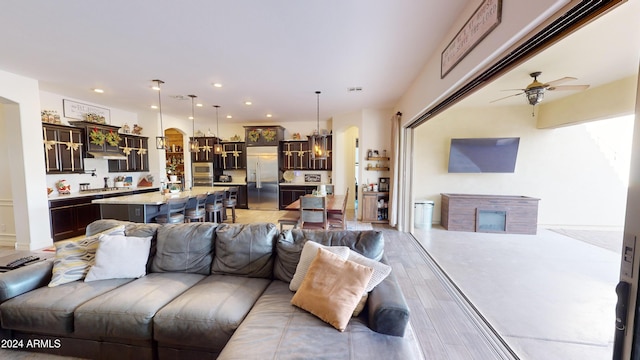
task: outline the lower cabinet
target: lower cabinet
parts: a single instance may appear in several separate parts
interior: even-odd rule
[[[99,205],[90,203],[94,198],[93,196],[70,199],[50,201],[50,210],[51,232],[54,241],[58,241],[77,236],[81,236],[85,234],[86,226],[90,223],[101,218]]]
[[[317,189],[317,186],[280,186],[279,192],[280,194],[279,202],[279,206],[280,210],[284,210],[290,204],[299,199],[300,195],[301,196],[314,193],[312,192]]]
[[[368,191],[362,193],[362,198],[361,202],[362,210],[362,222],[381,223],[388,223],[388,206],[389,192],[380,192]]]

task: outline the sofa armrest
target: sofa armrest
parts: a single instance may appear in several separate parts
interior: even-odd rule
[[[372,330],[383,334],[403,337],[404,333],[409,320],[409,308],[395,276],[393,272],[379,284],[369,293],[368,302],[368,307],[369,325]]]
[[[0,303],[12,298],[48,284],[52,277],[53,259],[49,259],[44,261],[33,264],[0,274]]]

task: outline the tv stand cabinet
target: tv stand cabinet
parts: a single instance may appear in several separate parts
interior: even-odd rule
[[[441,225],[448,230],[459,231],[528,234],[536,234],[537,228],[538,203],[540,199],[522,196],[457,194],[441,193]]]

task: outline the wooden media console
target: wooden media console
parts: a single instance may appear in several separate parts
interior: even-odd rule
[[[441,193],[441,224],[446,230],[460,231],[529,234],[536,234],[537,228],[538,203],[540,199],[522,196],[457,194]]]

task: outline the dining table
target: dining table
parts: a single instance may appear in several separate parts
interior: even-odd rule
[[[342,214],[344,210],[344,203],[347,195],[327,195],[326,198],[327,213],[334,214]],[[300,198],[285,207],[285,210],[295,211],[300,209]]]

